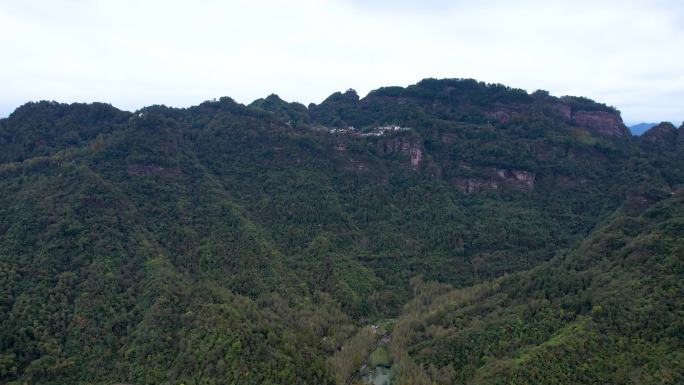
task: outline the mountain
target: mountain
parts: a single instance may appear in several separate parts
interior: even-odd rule
[[[28,103],[0,123],[0,383],[15,384],[172,384],[357,384],[372,376],[389,376],[393,384],[440,383],[531,383],[549,379],[558,383],[676,383],[681,381],[682,241],[683,130],[665,127],[642,137],[632,137],[616,109],[581,97],[554,97],[543,91],[533,93],[469,79],[426,79],[410,87],[383,87],[362,98],[353,90],[335,93],[320,103],[306,106],[271,95],[245,106],[226,97],[184,109],[153,105],[130,114],[106,104]]]
[[[657,123],[638,123],[640,124],[636,124],[629,127],[630,130],[633,135],[640,135],[642,134],[651,128],[657,125]]]
[[[661,123],[653,126],[643,133],[643,141],[648,142],[658,142],[662,144],[670,144],[675,145],[677,142],[678,130],[672,123],[666,122]]]

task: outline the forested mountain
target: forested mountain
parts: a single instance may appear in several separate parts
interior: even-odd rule
[[[130,114],[105,104],[27,103],[0,123],[0,384],[342,384],[368,382],[369,371],[386,368],[392,384],[496,384],[559,383],[674,384],[683,382],[684,290],[684,129],[663,122],[640,137],[632,137],[614,108],[580,97],[556,98],[543,91],[532,93],[466,79],[427,79],[411,86],[381,88],[360,99],[354,90],[333,94],[320,104],[306,106],[271,95],[246,106],[225,98],[182,109],[152,105]]]

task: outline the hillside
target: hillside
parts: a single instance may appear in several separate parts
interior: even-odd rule
[[[576,384],[615,383],[624,384],[675,384],[684,381],[684,352],[681,338],[683,329],[684,264],[684,190],[679,189],[674,195],[636,204],[631,199],[613,214],[576,249],[559,255],[535,268],[463,289],[453,289],[447,285],[418,281],[413,283],[416,297],[406,305],[394,328],[395,360],[400,363],[398,370],[406,375],[400,383],[412,384],[430,383],[515,384],[539,383]]]
[[[370,325],[381,324],[393,338],[385,347],[394,363],[392,383],[530,383],[546,375],[560,383],[677,383],[681,365],[682,259],[681,188],[684,182],[684,130],[667,127],[633,138],[615,109],[582,97],[556,97],[463,79],[427,79],[411,86],[381,88],[360,99],[354,90],[334,94],[318,105],[287,103],[274,94],[245,106],[226,98],[183,109],[152,105],[130,114],[105,104],[28,103],[0,122],[0,364],[0,383],[59,384],[226,384],[343,384],[361,365],[381,334]],[[375,353],[376,361],[385,362],[385,354]]]

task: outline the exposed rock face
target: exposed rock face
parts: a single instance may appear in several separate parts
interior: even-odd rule
[[[577,125],[585,127],[599,134],[607,136],[620,137],[630,136],[631,135],[628,129],[624,124],[620,116],[617,114],[604,111],[577,111],[572,114],[572,117]]]
[[[392,139],[383,140],[378,143],[378,151],[380,155],[383,155],[395,153],[400,153],[409,157],[411,165],[414,169],[419,167],[423,159],[423,154],[421,144],[414,138],[402,137],[390,138]]]
[[[412,148],[410,152],[411,163],[412,167],[417,168],[420,164],[422,160],[422,150],[419,148]]]
[[[535,173],[520,170],[508,169],[498,169],[497,174],[500,178],[504,179],[508,184],[510,184],[517,189],[523,191],[530,191],[533,189],[536,176]]]
[[[486,113],[489,118],[500,123],[505,123],[518,116],[540,116],[545,115],[548,111],[573,125],[584,127],[599,135],[615,137],[620,137],[631,136],[631,132],[624,124],[621,117],[617,111],[596,109],[587,109],[574,107],[566,101],[550,98],[550,100],[544,100],[538,104],[528,105],[501,105]]]
[[[454,180],[455,186],[462,192],[466,194],[470,194],[483,191],[494,191],[498,190],[500,186],[496,181],[480,179],[476,178],[458,178]]]
[[[674,143],[678,138],[678,131],[676,127],[671,123],[667,122],[663,122],[648,130],[643,134],[641,135],[641,139],[652,143],[658,143],[662,144],[669,143]]]
[[[533,189],[536,176],[533,172],[511,169],[499,169],[491,170],[485,172],[493,176],[490,178],[456,178],[453,182],[456,187],[463,193],[469,194],[486,191],[496,191],[506,187],[525,192],[529,192]],[[497,172],[495,177],[493,171]],[[496,179],[497,175],[499,179]]]

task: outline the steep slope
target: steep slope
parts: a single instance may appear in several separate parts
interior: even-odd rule
[[[629,203],[615,213],[575,251],[561,255],[534,269],[469,288],[453,290],[441,284],[414,282],[416,298],[408,304],[393,331],[393,348],[400,384],[440,383],[449,384],[573,383],[676,384],[684,381],[684,352],[682,338],[684,307],[681,300],[684,292],[684,191],[680,190],[671,197],[652,197],[659,202],[648,201],[648,207],[635,210]]]
[[[317,297],[316,306],[303,304],[292,311],[280,295],[268,295],[269,289],[281,285],[288,275],[280,266],[281,260],[253,224],[242,215],[222,190],[192,157],[170,123],[149,113],[107,138],[80,149],[2,166],[2,252],[0,258],[3,273],[2,352],[2,381],[18,377],[30,383],[103,383],[121,381],[140,383],[163,383],[167,381],[261,383],[268,380],[283,383],[322,382],[322,360],[316,358],[318,336],[299,325],[319,324],[322,331],[330,318],[342,329],[349,319],[324,297]],[[258,305],[253,299],[256,292],[265,294],[259,298],[267,304]]]

